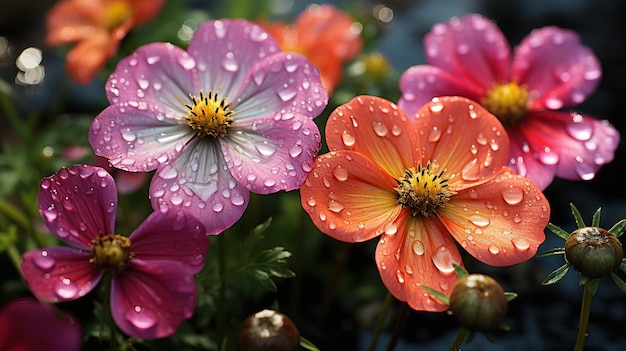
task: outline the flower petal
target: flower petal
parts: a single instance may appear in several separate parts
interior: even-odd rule
[[[116,325],[126,334],[133,337],[147,339],[161,338],[173,335],[180,324],[191,317],[195,308],[197,289],[193,274],[188,274],[188,266],[178,262],[144,261],[135,258],[131,263],[130,269],[123,274],[115,276],[112,282],[111,293],[111,312]]]
[[[318,156],[304,184],[300,189],[302,206],[307,211],[315,225],[324,233],[338,240],[349,242],[359,242],[367,240],[383,233],[400,212],[401,207],[397,202],[397,193],[393,190],[397,185],[396,181],[382,169],[360,154],[352,151],[340,150]]]
[[[434,97],[445,96],[463,96],[475,101],[479,101],[484,94],[484,89],[476,85],[469,81],[448,72],[438,67],[427,65],[418,65],[408,68],[402,75],[399,82],[399,87],[402,93],[398,105],[409,117],[413,117],[417,111]]]
[[[455,191],[484,182],[488,181],[500,172],[501,168],[507,164],[509,157],[509,142],[506,131],[497,118],[490,113],[480,105],[464,97],[440,97],[423,106],[415,116],[414,127],[422,137],[423,160],[427,160],[436,165],[442,170],[446,170],[445,176],[449,177],[449,183]]]
[[[320,134],[316,124],[309,117],[296,113],[278,113],[273,116],[269,115],[262,118],[239,120],[232,124],[228,137],[224,140],[222,148],[227,166],[235,179],[240,183],[255,193],[264,194],[274,193],[280,190],[290,191],[300,187],[310,169],[313,159],[320,147]]]
[[[87,294],[97,285],[101,278],[102,272],[96,269],[90,261],[91,253],[66,247],[50,247],[43,249],[38,249],[24,253],[21,266],[24,278],[31,291],[38,299],[48,302],[58,302],[74,300]]]
[[[469,14],[460,18],[454,17],[447,22],[434,25],[429,33],[425,35],[424,42],[427,61],[431,64],[447,71],[456,76],[465,78],[486,90],[491,89],[494,83],[509,81],[510,69],[510,49],[506,39],[498,27],[490,20],[478,14]]]
[[[206,90],[218,91],[220,95],[233,99],[238,97],[235,93],[239,88],[249,69],[258,61],[272,54],[280,51],[279,46],[269,34],[259,26],[243,19],[225,19],[208,21],[199,26],[188,45],[188,52],[195,60],[195,66],[199,70],[201,87]]]
[[[418,160],[418,146],[416,134],[409,118],[395,104],[382,98],[371,96],[357,96],[347,103],[338,107],[329,117],[326,126],[326,140],[330,151],[343,150],[350,150],[360,153],[373,163],[379,166],[396,179],[400,179],[404,174],[405,170],[416,165]]]
[[[395,231],[387,230],[387,233],[382,235],[378,244],[375,255],[376,261],[382,281],[387,288],[398,300],[407,302],[412,309],[420,311],[443,311],[447,309],[447,305],[434,298],[420,286],[424,285],[448,295],[457,279],[452,263],[462,265],[462,260],[459,252],[448,232],[435,217],[425,218],[421,216],[411,217],[406,209],[392,225]]]
[[[63,45],[91,38],[96,30],[98,30],[99,24],[102,20],[102,13],[100,5],[96,2],[88,1],[66,1],[58,1],[49,11],[46,15],[46,27],[47,31],[46,42],[48,45],[55,46]]]
[[[116,53],[118,49],[119,41],[112,38],[105,31],[99,30],[95,30],[88,39],[82,40],[73,47],[68,53],[66,59],[66,68],[69,75],[72,79],[80,84],[88,84],[111,56],[111,53]]]
[[[207,234],[217,234],[230,227],[243,215],[249,199],[249,190],[235,180],[232,176],[224,160],[219,144],[210,140],[196,139],[185,150],[179,157],[166,164],[161,165],[152,179],[149,189],[153,210],[164,211],[170,208],[178,208],[188,211],[202,222],[205,227]]]
[[[513,81],[526,86],[534,100],[530,102],[530,110],[545,109],[555,110],[581,103],[594,91],[600,80],[602,73],[599,61],[592,51],[587,47],[581,45],[579,36],[575,32],[555,27],[544,27],[530,33],[516,48],[513,63]]]
[[[209,242],[205,235],[204,227],[200,221],[187,212],[173,210],[162,212],[154,212],[149,215],[130,236],[133,258],[148,262],[161,261],[165,264],[170,264],[164,261],[172,261],[186,266],[185,274],[195,274],[203,267],[205,256],[209,246]]]
[[[550,185],[554,178],[556,173],[556,166],[558,162],[558,155],[550,150],[545,148],[540,154],[536,155],[534,151],[530,149],[528,141],[525,136],[521,133],[519,128],[508,130],[510,141],[510,150],[509,155],[510,157],[508,167],[512,168],[517,173],[531,180],[539,189],[544,190]],[[543,161],[539,161],[540,157]]]
[[[50,231],[66,242],[76,247],[89,250],[91,246],[91,240],[101,234],[113,234],[117,204],[117,194],[114,180],[105,170],[99,167],[84,165],[74,165],[70,169],[62,168],[53,176],[42,179],[38,196],[38,208],[46,226]]]
[[[284,53],[280,52],[263,59],[250,68],[237,90],[232,95],[237,100],[233,102],[232,108],[235,112],[235,120],[266,115],[266,114],[278,111],[299,113],[311,117],[315,117],[323,111],[328,102],[328,95],[321,82],[318,69],[304,56],[293,53]]]
[[[504,168],[502,173],[492,181],[460,192],[444,207],[440,211],[438,216],[452,235],[468,253],[484,263],[494,266],[509,266],[523,262],[534,256],[538,247],[545,239],[544,230],[550,219],[550,207],[548,201],[539,189],[527,179],[514,173],[509,168]]]

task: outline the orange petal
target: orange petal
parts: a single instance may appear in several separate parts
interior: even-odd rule
[[[81,84],[87,84],[97,73],[105,63],[109,57],[108,53],[111,48],[111,38],[105,33],[99,31],[92,39],[79,42],[76,46],[69,51],[66,60],[66,66],[68,73],[72,79]]]
[[[415,117],[416,127],[420,134],[424,148],[423,158],[439,165],[440,169],[447,169],[446,174],[451,178],[449,183],[455,191],[484,182],[492,178],[500,172],[501,168],[507,164],[509,149],[509,141],[506,131],[498,119],[477,103],[463,97],[439,97],[420,108]]]
[[[432,296],[420,286],[424,285],[448,295],[457,279],[452,262],[462,266],[461,257],[455,243],[443,225],[434,217],[425,218],[421,216],[411,217],[406,209],[381,238],[376,250],[376,260],[383,283],[396,298],[402,301],[406,301],[410,307],[416,310],[433,311],[445,311],[448,307]]]
[[[165,0],[128,0],[133,9],[132,22],[135,24],[141,24],[148,21],[154,17],[159,13],[165,2]]]
[[[66,0],[59,2],[49,10],[46,16],[46,22],[47,34],[46,41],[48,45],[55,46],[71,43],[76,41],[90,39],[95,33],[97,28],[101,26],[103,22],[102,5],[97,2],[91,1],[84,1]]]
[[[347,103],[338,107],[329,117],[325,130],[327,143],[330,150],[352,150],[362,154],[395,178],[400,179],[404,174],[405,170],[416,165],[417,153],[417,138],[414,127],[404,113],[393,103],[381,98],[370,96],[357,96]]]
[[[545,239],[544,230],[548,223],[550,215],[549,203],[540,190],[526,178],[516,174],[506,167],[493,181],[459,192],[439,213],[439,217],[455,239],[473,256],[484,263],[495,266],[509,266],[528,260],[536,253],[538,247]]]
[[[315,225],[324,233],[336,239],[347,242],[359,242],[368,240],[384,232],[388,226],[399,214],[401,207],[396,201],[397,193],[393,190],[397,185],[394,179],[377,166],[359,154],[349,151],[338,151],[322,155],[317,158],[313,168],[300,190],[302,207],[307,211]]]

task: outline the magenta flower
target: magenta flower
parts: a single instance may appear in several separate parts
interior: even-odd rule
[[[32,298],[19,298],[10,302],[0,310],[0,351],[77,351],[81,349],[82,341],[82,328],[74,318],[54,310],[50,307]]]
[[[108,158],[113,166],[127,171],[144,172],[157,169],[149,187],[153,209],[184,208],[203,220],[208,234],[216,234],[229,227],[241,217],[247,205],[251,191],[261,194],[297,189],[302,183],[320,146],[320,133],[312,119],[324,110],[328,100],[327,92],[322,87],[318,70],[302,55],[281,52],[278,44],[261,27],[244,20],[218,20],[206,22],[199,27],[190,42],[187,51],[166,43],[147,44],[120,62],[108,80],[106,90],[111,105],[97,116],[90,129],[89,140],[96,154]]]
[[[588,180],[593,178],[600,167],[612,160],[620,138],[618,132],[606,121],[600,121],[578,113],[558,111],[582,102],[594,91],[601,77],[600,62],[589,48],[581,45],[579,36],[572,31],[553,27],[546,27],[532,31],[515,49],[512,61],[509,46],[504,36],[493,22],[477,14],[472,14],[459,18],[454,17],[446,23],[435,24],[424,40],[427,61],[431,64],[410,67],[400,78],[401,99],[398,104],[410,116],[435,96],[452,95],[464,96],[480,103],[500,119],[507,130],[511,143],[509,166],[530,179],[542,189],[546,188],[556,176],[571,180]]]
[[[22,268],[25,280],[33,294],[41,300],[49,302],[62,302],[76,299],[89,293],[106,273],[112,277],[110,307],[114,321],[123,332],[131,336],[141,338],[159,338],[172,335],[183,321],[191,317],[196,303],[196,287],[194,276],[204,265],[204,258],[209,244],[202,224],[194,217],[183,211],[153,212],[128,238],[114,233],[114,227],[117,202],[117,194],[113,178],[102,168],[84,165],[76,165],[69,169],[63,168],[54,175],[42,180],[38,200],[39,210],[48,229],[72,247],[48,247],[27,252],[23,256]]]

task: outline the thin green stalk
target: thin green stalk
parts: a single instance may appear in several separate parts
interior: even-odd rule
[[[101,318],[100,329],[100,337],[101,341],[104,330],[104,325],[106,320],[108,322],[109,330],[109,334],[110,350],[119,350],[117,343],[117,328],[113,320],[110,309],[110,301],[112,281],[112,274],[105,274],[104,278],[105,294],[102,306]]]
[[[464,340],[469,330],[465,327],[461,327],[456,337],[448,350],[451,351],[459,351],[460,347]]]
[[[21,260],[22,262],[21,254],[14,244],[8,245],[7,252],[11,260],[21,276],[23,276],[23,274],[21,268]]]
[[[375,351],[381,333],[384,328],[385,321],[389,312],[392,303],[394,299],[390,292],[387,292],[383,305],[379,314],[378,318],[368,349],[368,351]]]
[[[27,216],[14,206],[10,203],[4,199],[0,199],[0,212],[4,213],[8,217],[24,228],[30,230],[31,228],[31,224]]]
[[[587,335],[588,325],[590,313],[591,303],[593,294],[591,280],[584,283],[583,295],[581,307],[580,319],[578,332],[575,346],[574,351],[582,351],[584,346],[585,340]]]
[[[218,273],[220,282],[218,294],[217,327],[217,341],[219,345],[223,345],[226,331],[226,321],[227,317],[226,312],[226,286],[225,282],[226,276],[226,258],[227,254],[226,245],[226,238],[229,233],[223,233],[216,238],[219,240],[218,247]]]

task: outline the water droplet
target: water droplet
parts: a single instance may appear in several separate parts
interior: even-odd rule
[[[235,59],[234,60],[234,55],[232,52],[228,52],[225,59],[223,60],[222,65],[224,69],[230,72],[235,72],[239,69],[239,65]]]
[[[35,256],[33,259],[34,264],[39,268],[45,271],[49,271],[54,267],[56,263],[55,259],[51,257],[47,251],[44,250],[40,252],[40,255]]]
[[[478,160],[479,159],[475,158],[474,159],[466,164],[463,168],[461,174],[462,179],[466,180],[467,181],[474,181],[479,179],[479,172],[480,170],[478,166]]]
[[[307,204],[312,207],[316,206],[316,202],[315,198],[312,197],[307,200]]]
[[[490,253],[494,255],[498,255],[500,253],[500,249],[495,245],[491,244],[493,245],[489,245],[488,249]]]
[[[452,256],[449,250],[442,246],[437,249],[431,259],[436,268],[441,272],[445,274],[450,274],[454,272],[454,268],[452,265]]]
[[[355,143],[355,137],[345,131],[343,131],[341,135],[343,143],[347,146],[350,147],[354,145]]]
[[[469,220],[475,225],[479,227],[483,227],[483,228],[489,225],[490,223],[489,219],[479,215],[473,215],[469,217]]]
[[[78,294],[79,290],[78,286],[69,279],[67,278],[63,278],[54,285],[54,291],[57,296],[63,299],[71,299],[75,298]]]
[[[385,137],[387,135],[388,131],[388,129],[386,125],[379,121],[374,121],[376,122],[372,122],[372,124],[374,131],[377,135],[381,137]]]
[[[388,235],[393,235],[397,233],[398,229],[398,227],[396,223],[391,223],[390,225],[385,228],[385,232],[384,233]]]
[[[396,272],[396,276],[398,280],[399,283],[403,284],[405,281],[404,272],[400,271],[402,270],[397,270]]]
[[[266,141],[261,141],[263,142],[256,142],[255,144],[255,148],[264,156],[270,156],[274,154],[277,150],[275,146],[271,144]]]
[[[523,198],[523,189],[522,189],[518,187],[510,187],[502,191],[502,197],[507,204],[511,205],[516,205],[522,202]]]
[[[157,315],[153,312],[139,306],[135,306],[134,308],[127,311],[124,316],[128,322],[137,328],[142,330],[146,330],[155,326],[158,320]]]
[[[573,114],[572,119],[573,123],[569,123],[566,125],[566,129],[569,135],[576,139],[576,140],[583,141],[589,140],[593,134],[593,126],[584,120],[581,115],[577,114]]]
[[[177,172],[176,168],[169,166],[167,167],[165,167],[162,172],[159,173],[159,176],[163,179],[172,179],[178,176],[178,172]]]
[[[48,222],[52,222],[55,221],[58,215],[58,214],[53,203],[47,209],[43,211],[43,213],[45,217]]]
[[[192,57],[186,56],[182,56],[178,59],[178,63],[184,68],[188,70],[194,69],[196,67],[196,63],[194,59]]]
[[[333,212],[338,213],[342,211],[345,207],[344,205],[334,200],[330,200],[328,206],[329,210]]]
[[[557,110],[562,108],[563,106],[563,102],[559,99],[555,97],[551,97],[551,98],[546,99],[545,104],[548,109]]]
[[[333,174],[337,180],[342,181],[346,181],[348,178],[348,172],[345,167],[339,165],[333,170]]]
[[[443,103],[440,102],[439,98],[436,97],[432,99],[430,104],[429,107],[430,111],[434,113],[438,113],[442,111],[444,107]]]
[[[511,241],[513,245],[517,250],[524,251],[528,250],[530,247],[530,243],[527,239],[523,238],[519,237],[521,238],[515,238],[511,239]]]
[[[417,240],[413,242],[412,249],[415,254],[420,256],[424,254],[425,250],[423,242],[419,240]]]
[[[429,134],[428,139],[429,142],[436,142],[440,139],[441,135],[441,131],[438,127],[434,126]]]
[[[290,100],[294,98],[297,94],[297,92],[294,88],[290,87],[285,87],[284,89],[278,92],[277,93],[280,99],[285,102]]]

